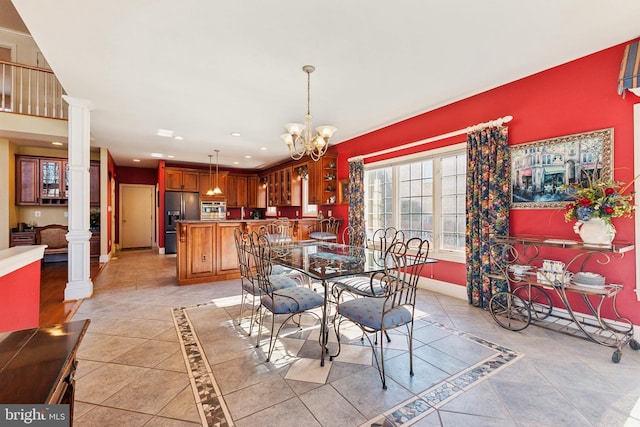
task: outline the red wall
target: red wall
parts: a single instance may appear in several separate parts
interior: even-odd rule
[[[0,278],[0,287],[1,291],[0,300],[0,332],[34,328],[39,326],[40,299],[40,277],[41,263],[39,260],[1,277]]]
[[[348,158],[440,135],[511,114],[515,118],[508,124],[510,145],[605,128],[614,127],[614,174],[616,180],[628,182],[633,179],[633,104],[640,101],[635,95],[628,93],[625,98],[617,94],[617,79],[625,43],[582,58],[403,121],[339,144],[338,179],[348,177]],[[525,233],[550,235],[576,239],[571,223],[565,223],[562,210],[548,209],[511,210],[510,226],[513,234]],[[618,307],[621,314],[631,318],[635,324],[640,324],[640,305],[633,291],[635,284],[635,250],[618,260],[613,260],[609,267],[600,267],[610,283],[624,283],[624,289],[618,297]],[[441,262],[434,266],[433,278],[462,285],[466,283],[464,265]],[[369,162],[439,147],[464,141],[465,136],[461,136],[365,161]],[[613,220],[617,231],[617,239],[634,241],[634,220],[618,218]],[[342,209],[335,210],[342,215]]]

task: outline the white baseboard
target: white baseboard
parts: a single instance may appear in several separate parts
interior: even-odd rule
[[[165,253],[165,249],[164,247],[160,247],[158,248],[158,252],[160,255],[164,255]]]
[[[420,277],[418,286],[421,288],[460,299],[465,300],[467,299],[467,292],[466,287],[450,283],[424,277]]]

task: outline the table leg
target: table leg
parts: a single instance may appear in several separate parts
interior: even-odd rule
[[[328,285],[326,280],[322,280],[322,285],[324,289],[324,300],[322,318],[320,333],[321,335],[321,361],[319,365],[324,366],[325,358],[325,352],[327,351],[328,339],[327,311],[328,297]]]

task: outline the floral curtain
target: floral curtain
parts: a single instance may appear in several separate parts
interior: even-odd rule
[[[357,159],[349,162],[349,176],[348,193],[349,197],[348,222],[349,226],[358,226],[364,229],[365,227],[364,212],[364,159]]]
[[[472,131],[467,134],[467,185],[466,208],[466,259],[467,293],[470,304],[486,309],[493,293],[506,289],[508,283],[490,279],[487,275],[490,269],[489,250],[489,234],[509,234],[510,172],[510,153],[508,145],[508,128],[501,126]]]

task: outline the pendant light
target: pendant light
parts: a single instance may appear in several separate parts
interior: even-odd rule
[[[215,187],[212,191],[213,196],[214,195],[221,195],[222,193],[221,189],[219,187],[218,180],[219,174],[218,170],[219,162],[219,150],[215,150],[216,154],[216,183]]]
[[[212,187],[212,155],[208,155],[209,159],[209,184],[208,189],[206,193],[207,196],[211,196],[215,194],[214,191],[214,189]]]

